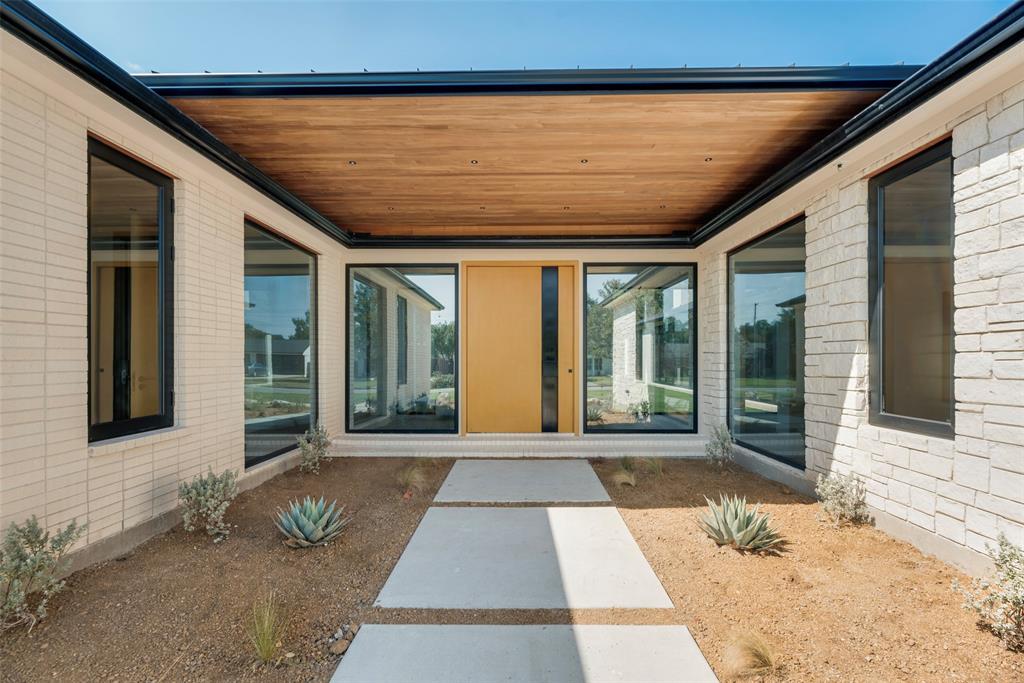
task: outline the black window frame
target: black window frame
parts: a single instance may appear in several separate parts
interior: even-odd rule
[[[105,440],[135,435],[174,426],[174,242],[174,179],[93,137],[89,137],[87,153],[87,276],[86,280],[87,332],[87,393],[88,439],[90,444]],[[156,186],[160,203],[158,213],[159,313],[158,353],[161,359],[161,383],[160,410],[158,414],[94,424],[92,420],[93,370],[93,345],[92,256],[91,185],[93,156]]]
[[[319,327],[318,304],[319,299],[318,286],[319,254],[288,238],[276,231],[246,216],[244,220],[244,226],[257,230],[266,236],[300,252],[310,257],[310,310],[310,373],[311,377],[310,388],[310,422],[309,429],[313,429],[319,422],[319,360],[318,356],[319,346],[318,331]],[[298,444],[282,447],[243,463],[243,469],[247,470],[297,449]],[[244,258],[244,239],[243,242],[243,280],[245,267]],[[243,443],[245,436],[245,421],[243,417]]]
[[[347,263],[345,268],[344,309],[345,348],[344,359],[345,393],[343,422],[344,433],[356,435],[371,434],[459,434],[461,422],[460,358],[461,348],[461,321],[460,294],[461,272],[460,263],[444,262],[418,262],[412,263],[394,262]],[[453,426],[449,429],[398,429],[360,428],[352,422],[352,383],[351,360],[352,282],[357,278],[370,286],[381,288],[380,285],[368,281],[351,271],[363,269],[403,269],[406,268],[451,268],[454,281],[454,294],[453,309],[455,313],[455,342],[453,372],[454,399],[453,406],[454,415]],[[387,344],[386,335],[381,334],[383,344]],[[386,359],[386,346],[381,352]],[[385,375],[387,371],[386,363],[383,363]],[[382,322],[386,314],[386,310],[381,317]]]
[[[692,426],[688,429],[657,429],[629,430],[604,427],[595,429],[588,426],[586,418],[587,412],[587,372],[581,373],[577,379],[579,390],[579,407],[582,418],[582,434],[633,435],[640,437],[646,434],[699,434],[700,410],[700,391],[699,358],[700,354],[698,262],[676,261],[667,262],[657,261],[641,261],[611,262],[581,262],[582,285],[579,299],[582,303],[582,312],[580,348],[585,360],[587,355],[588,310],[587,301],[587,273],[589,268],[612,267],[690,267],[693,296],[692,306],[693,320],[691,332],[693,399]],[[581,364],[586,369],[587,363]]]
[[[403,296],[397,293],[396,298],[396,381],[399,386],[408,385],[408,300]]]
[[[732,318],[734,299],[732,261],[733,256],[749,248],[757,245],[801,223],[805,224],[805,254],[804,267],[806,296],[806,214],[802,214],[788,220],[774,228],[727,251],[726,258],[726,423],[734,442],[744,448],[801,472],[807,471],[806,420],[806,403],[804,417],[805,421],[804,434],[804,463],[802,467],[796,466],[793,462],[752,444],[746,442],[737,436],[733,423],[733,403],[732,399],[733,379],[733,341]],[[806,364],[806,335],[803,362]]]
[[[949,360],[949,422],[942,422],[885,412],[884,408],[883,363],[882,344],[884,336],[883,292],[884,288],[884,189],[888,186],[946,158],[952,159],[952,139],[948,138],[869,179],[868,204],[869,221],[868,244],[869,405],[869,423],[876,426],[949,439],[954,438],[956,401],[954,392],[955,332],[952,323],[955,310],[954,297],[950,296],[950,310],[951,332]],[[951,284],[954,266],[955,212],[952,163],[951,162],[949,180],[950,229],[949,233]]]

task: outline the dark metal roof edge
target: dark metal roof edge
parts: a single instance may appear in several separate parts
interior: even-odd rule
[[[291,193],[182,112],[27,0],[4,0],[0,5],[0,19],[4,29],[176,138],[202,154],[310,224],[346,246],[352,243],[351,235]]]
[[[723,92],[891,89],[920,68],[916,66],[884,65],[874,66],[740,67],[729,68],[508,70],[363,73],[323,73],[141,74],[136,77],[164,97],[299,97],[322,96],[510,95],[687,92]]]
[[[1018,1],[949,50],[882,97],[771,176],[760,185],[695,231],[692,237],[695,245],[699,245],[779,195],[853,147],[1024,39],[1024,1]]]
[[[505,236],[453,237],[434,236],[406,237],[375,236],[366,234],[355,234],[353,238],[352,248],[376,248],[380,249],[397,248],[445,249],[531,248],[574,249],[597,248],[662,248],[689,249],[695,246],[688,235],[652,236],[633,235],[584,237]]]

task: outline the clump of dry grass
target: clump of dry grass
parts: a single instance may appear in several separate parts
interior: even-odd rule
[[[400,470],[397,476],[397,480],[403,491],[403,498],[412,498],[415,493],[422,492],[426,486],[426,478],[420,465],[420,463],[416,462],[405,467]]]
[[[664,472],[664,460],[660,457],[646,457],[640,460],[645,472],[654,476],[655,477],[660,477]]]
[[[249,637],[259,659],[264,663],[272,661],[281,644],[285,625],[285,619],[275,595],[272,590],[269,594],[256,600],[253,606],[251,619],[248,624],[248,631]]]
[[[779,670],[779,656],[774,647],[759,634],[755,632],[746,632],[734,636],[726,649],[724,657],[726,666],[731,675],[739,676],[770,673]]]
[[[634,462],[629,458],[623,458],[620,462],[620,467],[609,476],[611,481],[618,486],[626,485],[635,487],[637,483],[637,475]]]

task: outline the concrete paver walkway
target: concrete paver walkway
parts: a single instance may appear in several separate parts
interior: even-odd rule
[[[377,598],[376,606],[392,608],[461,609],[550,609],[672,608],[672,602],[613,506],[568,507],[538,506],[507,507],[508,504],[610,502],[591,467],[583,461],[457,461],[435,502],[502,503],[503,507],[461,506],[430,507]],[[472,682],[553,683],[716,681],[714,674],[685,626],[591,625],[437,625],[367,624],[362,627],[334,675],[332,683]]]
[[[610,502],[610,498],[588,462],[581,460],[559,460],[537,461],[513,460],[461,460],[456,462],[435,498],[435,502],[442,503],[468,502],[473,503],[555,503]]]
[[[436,507],[428,510],[377,599],[377,606],[408,608],[497,609],[508,608],[670,608],[674,606],[614,507],[501,507]]]
[[[697,683],[717,681],[687,629],[682,626],[615,626],[593,625],[484,626],[474,625],[367,625],[362,628],[331,683],[399,683],[407,680],[422,683],[666,683],[682,681]]]

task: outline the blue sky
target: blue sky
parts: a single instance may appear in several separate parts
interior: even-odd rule
[[[143,0],[129,2],[36,0],[41,7],[117,63],[131,71],[362,71],[462,69],[581,68],[639,67],[801,65],[927,63],[1010,4],[1008,0],[961,2],[622,2],[387,2],[335,2],[296,0],[290,2]]]

